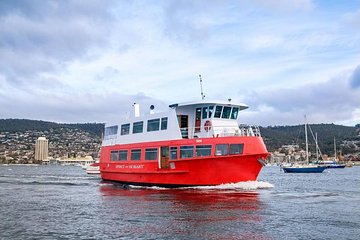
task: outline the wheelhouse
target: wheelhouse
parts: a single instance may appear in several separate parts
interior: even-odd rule
[[[109,124],[106,125],[103,143],[103,146],[118,144],[172,140],[215,137],[234,136],[260,136],[258,128],[250,126],[243,126],[239,127],[238,121],[239,111],[249,108],[246,105],[233,103],[229,101],[225,102],[213,101],[203,101],[199,102],[179,104],[171,104],[167,112],[159,113],[154,113],[142,116],[135,114],[133,118],[124,119],[121,123]]]

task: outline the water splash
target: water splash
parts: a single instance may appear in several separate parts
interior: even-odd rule
[[[213,186],[202,186],[182,187],[177,189],[188,189],[209,190],[250,190],[265,189],[274,188],[274,185],[268,182],[258,181],[248,181],[246,182],[242,182],[234,183],[224,184]],[[160,187],[154,186],[149,187],[143,186],[139,186],[129,185],[130,188],[135,189],[142,189],[163,190],[169,190],[169,188]]]
[[[194,189],[214,190],[248,190],[265,189],[272,188],[275,186],[270,183],[261,181],[249,181],[245,182],[241,182],[235,183],[224,184],[213,186],[206,186],[188,187]]]

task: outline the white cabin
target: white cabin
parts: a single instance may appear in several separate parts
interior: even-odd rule
[[[104,137],[102,146],[106,146],[118,144],[126,144],[144,142],[150,142],[172,140],[200,138],[231,136],[261,136],[257,127],[253,127],[247,126],[239,127],[237,119],[239,111],[249,108],[244,104],[239,104],[228,101],[210,101],[202,100],[204,101],[176,104],[170,105],[168,111],[160,113],[152,113],[141,116],[138,105],[134,103],[134,110],[135,114],[131,117],[113,124],[106,124]]]

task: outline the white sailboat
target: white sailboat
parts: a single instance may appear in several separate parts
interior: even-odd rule
[[[307,132],[307,125],[306,120],[304,126],[305,130],[305,134],[306,148],[306,164],[294,164],[291,166],[283,167],[283,171],[286,173],[319,173],[323,172],[326,168],[325,166],[322,166],[314,164],[310,164],[309,161],[308,141]],[[318,157],[318,150],[317,141],[316,139],[316,144],[317,150],[316,148],[317,154],[317,159]]]
[[[341,164],[339,163],[339,159],[337,157],[336,140],[334,136],[334,160],[332,161],[327,161],[325,164],[326,167],[329,168],[345,168],[346,165],[345,164]]]

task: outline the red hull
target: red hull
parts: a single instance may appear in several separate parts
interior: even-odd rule
[[[263,165],[260,159],[265,159],[268,153],[261,137],[225,137],[223,138],[215,138],[193,139],[133,144],[109,146],[103,147],[101,153],[100,165],[101,177],[106,180],[138,185],[150,185],[174,187],[183,186],[188,186],[215,185],[245,181],[255,181]],[[151,161],[147,160],[132,161],[130,160],[124,161],[110,161],[110,152],[115,150],[139,148],[143,149],[151,147],[193,145],[193,146],[206,144],[212,145],[212,152],[211,156],[190,158],[186,159],[169,160],[170,167],[166,169],[160,169],[158,160]],[[243,154],[220,156],[215,156],[214,149],[216,144],[233,144],[238,143],[244,144]]]

